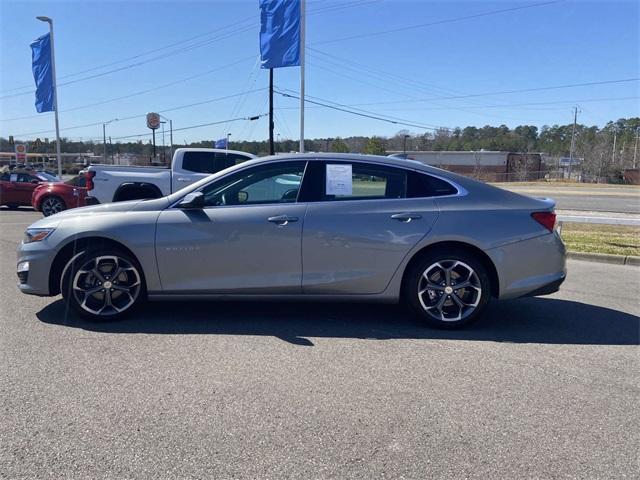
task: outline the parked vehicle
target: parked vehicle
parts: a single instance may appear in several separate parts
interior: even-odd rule
[[[178,190],[212,174],[236,164],[257,157],[249,153],[222,149],[182,148],[175,151],[170,168],[164,167],[131,166],[109,165],[92,165],[87,170],[87,188],[89,192],[87,203],[89,205],[139,199],[159,198]]]
[[[251,160],[208,177],[167,197],[74,209],[39,221],[29,227],[18,253],[17,268],[21,292],[43,296],[61,293],[66,302],[83,316],[95,320],[119,317],[130,312],[147,298],[153,300],[217,298],[347,300],[402,302],[428,323],[441,327],[458,327],[480,317],[491,297],[505,299],[556,292],[565,278],[565,248],[555,229],[554,201],[527,197],[413,161],[373,156],[332,154],[297,154]]]
[[[45,216],[49,216],[67,209],[85,206],[85,199],[87,195],[87,191],[85,186],[86,178],[85,174],[82,173],[65,182],[56,182],[40,183],[33,191],[31,204],[35,210],[42,212]]]
[[[14,210],[20,206],[31,206],[31,200],[33,192],[41,182],[52,182],[59,181],[58,178],[45,172],[15,168],[14,169],[4,168],[0,173],[0,205],[5,205]]]

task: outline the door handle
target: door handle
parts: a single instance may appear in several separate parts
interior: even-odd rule
[[[178,181],[185,182],[190,181],[190,179],[188,179],[190,178],[181,177],[177,178]]]
[[[294,222],[298,221],[298,217],[291,217],[287,215],[279,215],[277,216],[267,217],[267,221],[274,223],[281,226],[287,225],[290,222]]]
[[[418,220],[422,218],[422,216],[418,214],[406,213],[397,213],[399,214],[395,214],[391,215],[391,218],[402,222],[407,223],[411,222],[413,220]]]

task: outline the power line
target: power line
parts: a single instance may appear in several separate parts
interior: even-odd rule
[[[402,103],[417,102],[429,102],[435,100],[446,100],[478,97],[498,95],[506,94],[523,93],[548,90],[561,89],[610,84],[637,82],[640,78],[629,78],[627,79],[609,80],[603,81],[579,83],[524,89],[506,90],[502,91],[460,95],[428,98],[411,100],[395,100],[380,102],[361,103],[352,105],[353,106],[359,106],[376,105]]]
[[[532,106],[555,105],[581,103],[605,102],[610,101],[622,101],[639,99],[640,96],[631,96],[627,97],[615,97],[591,99],[569,100],[545,102],[516,103],[510,104],[482,105],[465,106],[464,108],[470,109],[481,108],[506,108],[526,106]],[[397,109],[393,108],[389,109],[383,109],[386,111],[399,111],[422,110],[447,110],[452,107],[421,107],[419,108],[403,108]]]
[[[228,32],[218,37],[211,38],[159,56],[96,74],[65,82],[59,83],[58,87],[64,86],[104,76],[133,68],[161,59],[208,45],[217,41],[226,39],[253,29],[258,25],[252,22],[233,32]],[[252,16],[227,25],[189,38],[118,60],[62,76],[59,79],[71,78],[86,73],[116,65],[123,62],[137,59],[155,53],[204,37],[211,35],[248,22],[256,18]],[[347,4],[324,7],[309,11],[309,15],[356,7],[378,2],[382,0],[359,0]],[[34,92],[32,85],[25,85],[20,87],[16,87],[0,92],[0,99],[29,95]],[[6,93],[29,88],[29,91],[10,94]]]
[[[266,113],[248,117],[240,117],[224,120],[213,122],[199,124],[185,127],[177,128],[172,129],[174,132],[187,130],[220,124],[229,122],[242,121],[240,120],[252,121],[256,120],[267,115],[269,115]],[[113,137],[112,140],[117,140],[131,138],[136,138],[148,136],[152,135],[152,133],[142,133],[144,134],[130,135],[118,137]]]
[[[428,130],[437,130],[441,127],[436,128],[423,125],[419,125],[415,123],[407,123],[410,121],[400,121],[382,117],[374,114],[363,113],[331,105],[324,103],[311,100],[306,95],[305,102],[335,110],[363,117],[382,121],[393,124],[413,127]],[[274,92],[284,97],[300,99],[299,95],[289,94],[274,90]]]
[[[266,90],[266,87],[258,89],[206,100],[202,101],[159,110],[158,113],[165,113],[182,109],[184,109],[233,98],[246,95],[249,93],[253,93]],[[65,131],[82,128],[93,126],[102,125],[103,121],[98,122],[74,126],[61,129],[61,131]],[[44,134],[54,132],[54,130],[47,130],[45,131],[31,132],[13,135],[16,137],[25,137],[33,135]],[[142,113],[120,118],[118,118],[118,122],[126,121],[137,118],[145,117],[147,113]]]
[[[68,78],[115,65],[127,61],[132,60],[185,43],[203,37],[222,31],[254,19],[254,17],[252,16],[222,27],[176,42],[150,50],[128,57],[115,61],[58,77],[61,79]],[[32,89],[33,85],[25,85],[25,86],[8,89],[1,92],[2,94],[13,91],[28,88]]]
[[[433,22],[412,25],[391,29],[348,36],[313,43],[312,45],[317,45],[340,42],[348,40],[363,38],[416,29],[456,22],[489,16],[515,11],[545,6],[563,2],[565,0],[555,0],[547,2],[532,4],[485,12],[469,15],[440,20]]]
[[[234,62],[224,65],[187,77],[148,89],[136,92],[122,96],[116,97],[98,102],[83,105],[62,110],[59,112],[67,112],[80,110],[113,102],[138,96],[192,80],[196,78],[218,72],[223,69],[231,67],[246,61],[255,57],[254,54],[250,56],[244,57]],[[42,114],[35,114],[33,115],[0,120],[0,122],[5,122],[35,118],[40,118]]]
[[[103,72],[58,84],[58,87],[65,86],[76,83],[97,78],[114,73],[138,67],[151,62],[167,58],[174,55],[185,52],[208,45],[217,41],[226,39],[238,34],[251,30],[254,27],[252,26],[222,36],[170,52],[142,61],[132,64],[127,65]],[[3,99],[34,94],[33,89],[31,91],[0,96],[0,99]]]
[[[396,85],[400,83],[404,84],[413,90],[442,92],[449,94],[463,94],[464,92],[416,81],[407,75],[399,75],[382,70],[373,68],[371,66],[359,63],[351,59],[347,59],[336,55],[327,53],[311,47],[306,48],[312,52],[329,58],[323,60],[340,67],[353,70],[358,73],[363,72],[370,76],[373,74],[379,77],[381,81],[387,81]],[[482,104],[483,100],[480,100],[473,103]]]
[[[377,89],[384,90],[401,95],[412,100],[419,100],[412,96],[389,88],[388,88],[377,85],[358,77],[356,78],[320,65],[311,62],[311,66],[325,70],[335,75],[349,79],[363,84],[372,86]],[[471,114],[490,117],[495,117],[497,116],[485,113],[469,111],[463,107],[452,106],[447,109],[459,110]],[[434,101],[433,104],[438,106],[442,106]],[[376,80],[384,82],[386,80],[382,80],[374,78]],[[505,119],[506,117],[502,116],[499,118]],[[512,120],[518,120],[517,118]]]

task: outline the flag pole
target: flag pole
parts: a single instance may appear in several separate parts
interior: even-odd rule
[[[305,0],[301,0],[300,9],[300,52],[300,72],[301,76],[300,81],[300,144],[299,149],[300,153],[305,153],[304,140],[304,124],[305,90],[305,29],[306,25],[305,16]]]
[[[269,155],[275,155],[274,144],[274,140],[273,136],[274,130],[273,107],[273,68],[270,68],[269,71]]]
[[[55,55],[53,21],[51,18],[43,16],[38,16],[37,19],[41,21],[49,23],[50,35],[51,61],[52,74],[53,92],[54,113],[56,136],[56,152],[58,171],[58,177],[62,177],[61,159],[60,140],[58,110],[57,81],[56,83]]]

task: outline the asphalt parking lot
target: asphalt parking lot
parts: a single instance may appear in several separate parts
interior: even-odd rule
[[[41,216],[33,211],[0,211],[0,439],[0,478],[604,478],[638,478],[640,442],[639,267],[569,261],[569,278],[557,295],[492,304],[484,320],[463,331],[447,332],[421,327],[396,306],[284,303],[153,303],[129,320],[89,325],[68,312],[60,299],[22,296],[16,288],[15,249],[26,226]]]

